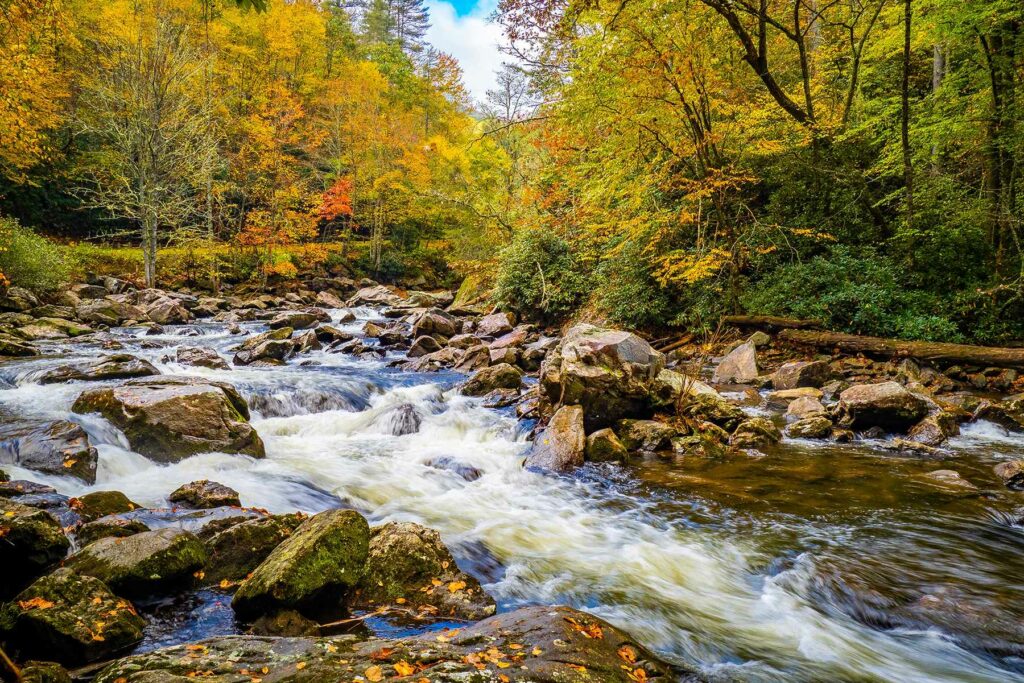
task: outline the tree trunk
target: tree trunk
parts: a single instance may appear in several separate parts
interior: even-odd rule
[[[909,136],[910,111],[909,92],[911,60],[912,0],[905,0],[904,7],[904,28],[903,67],[901,97],[902,110],[901,131],[901,141],[903,156],[905,189],[906,195],[906,221],[908,229],[912,227],[913,217],[913,176],[912,155]]]
[[[835,349],[849,353],[857,353],[884,358],[909,357],[947,365],[962,364],[1016,368],[1024,368],[1024,349],[976,346],[933,342],[905,341],[824,331],[786,329],[779,334],[779,339],[788,343],[825,349]]]
[[[770,329],[820,329],[823,325],[817,321],[771,316],[749,315],[729,315],[721,317],[721,324],[739,327],[750,327]]]

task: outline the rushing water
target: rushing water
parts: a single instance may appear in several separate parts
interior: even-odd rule
[[[867,444],[843,446],[791,441],[763,457],[653,459],[628,466],[588,465],[572,476],[549,476],[522,469],[526,431],[509,411],[492,411],[452,390],[460,375],[400,373],[381,362],[316,351],[281,368],[237,368],[220,372],[163,361],[178,345],[209,346],[224,354],[240,340],[219,324],[190,325],[199,335],[142,336],[141,330],[114,330],[128,352],[147,358],[167,374],[197,375],[232,382],[251,403],[254,424],[266,443],[266,459],[220,454],[197,455],[175,465],[158,465],[129,450],[123,436],[97,416],[70,416],[84,426],[101,454],[96,485],[5,466],[12,476],[48,483],[67,495],[116,488],[144,506],[163,507],[168,493],[183,483],[207,477],[239,490],[243,504],[280,512],[321,510],[341,504],[357,508],[374,521],[410,519],[438,529],[464,566],[478,576],[503,609],[533,603],[567,603],[603,616],[667,657],[701,667],[709,677],[755,681],[1024,681],[1024,533],[1020,526],[1024,496],[997,487],[990,466],[1024,451],[1024,441],[986,423],[973,425],[954,442],[949,462],[897,458]],[[57,356],[0,364],[0,421],[67,418],[82,384],[38,385],[32,379],[42,370],[77,357],[104,354],[97,344],[79,343],[50,347]],[[953,468],[983,489],[979,493],[937,486],[921,475],[938,468]],[[232,627],[215,598],[199,591],[188,614]],[[358,309],[359,321],[340,326],[356,333],[375,311]],[[185,622],[180,629],[200,634],[210,631]],[[396,437],[417,419],[420,429]]]

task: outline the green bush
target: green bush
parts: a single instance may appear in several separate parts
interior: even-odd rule
[[[30,229],[22,226],[14,219],[0,217],[0,272],[4,273],[13,285],[23,287],[37,293],[49,292],[57,289],[68,282],[74,267],[74,261],[59,246],[36,234]]]
[[[499,255],[498,275],[494,295],[495,303],[503,309],[513,311],[525,318],[550,322],[560,320],[568,316],[593,288],[593,283],[566,241],[551,233],[539,230],[526,230],[516,235],[511,243]]]
[[[911,339],[957,341],[963,339],[950,313],[951,303],[933,293],[909,288],[903,279],[901,270],[890,260],[869,249],[858,250],[839,245],[825,255],[817,256],[805,262],[783,265],[749,286],[742,297],[743,306],[751,313],[788,316],[821,321],[827,328],[862,334]]]
[[[634,328],[649,328],[663,325],[675,316],[674,305],[668,294],[653,278],[651,272],[651,259],[642,253],[642,245],[632,242],[627,244],[613,257],[603,262],[598,269],[601,284],[597,294],[597,302],[612,321]]]

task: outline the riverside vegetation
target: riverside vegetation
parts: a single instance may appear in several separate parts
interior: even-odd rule
[[[423,41],[429,17],[422,2],[0,0],[0,567],[0,672],[17,680],[128,682],[212,678],[227,683],[287,681],[1024,681],[1020,556],[1024,546],[1024,351],[1014,342],[1021,336],[1017,97],[1022,11],[1012,3],[924,1],[612,3],[503,0],[496,13],[514,58],[483,103],[470,103],[456,61]]]

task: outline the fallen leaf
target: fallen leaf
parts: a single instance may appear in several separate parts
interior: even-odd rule
[[[63,467],[66,468],[70,468],[77,464],[77,460],[73,459],[69,459],[63,463]]]
[[[303,662],[299,662],[297,663],[296,664],[296,668],[297,670],[301,670],[305,668],[307,663]]]
[[[465,588],[467,584],[463,581],[456,581],[448,584],[448,588],[449,592],[454,593]]]
[[[222,579],[220,583],[219,582],[219,587],[223,589],[229,588],[232,586],[232,582],[227,579]]]
[[[415,672],[415,668],[404,660],[394,664],[394,669],[399,676],[409,676]]]
[[[375,665],[366,669],[364,672],[365,677],[373,683],[376,683],[383,680],[384,677],[383,672],[380,666]]]
[[[386,647],[375,651],[370,655],[371,660],[376,661],[384,661],[388,660],[393,653],[395,649]]]
[[[54,603],[38,596],[27,600],[18,602],[19,607],[24,610],[37,609],[47,609],[53,607]]]
[[[202,580],[205,576],[205,572],[201,570],[196,572],[192,575],[197,579]]]
[[[404,598],[400,597],[395,600],[396,604],[404,604],[408,601]]]
[[[539,647],[535,647],[532,651],[531,654],[534,656],[539,656],[543,654],[543,650]]]
[[[637,660],[637,651],[631,646],[627,644],[620,647],[617,651],[620,658],[629,663],[635,663]]]
[[[647,681],[647,676],[646,671],[642,668],[638,668],[628,673],[630,679],[639,683],[643,683]]]

